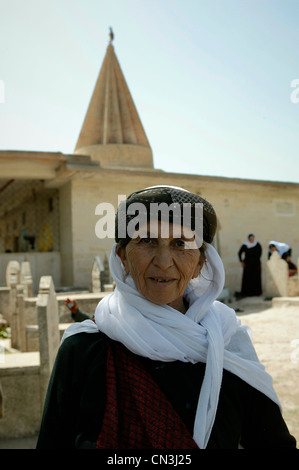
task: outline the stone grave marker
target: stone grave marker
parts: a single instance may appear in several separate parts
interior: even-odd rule
[[[15,308],[11,316],[11,324],[10,322],[11,330],[11,346],[16,349],[22,352],[26,352],[27,348],[26,343],[26,322],[25,315],[23,286],[20,283],[16,288],[16,303]]]
[[[29,297],[33,297],[33,282],[32,278],[30,262],[28,261],[24,261],[21,263],[20,282],[24,288],[24,294],[25,298]]]
[[[20,265],[18,261],[14,260],[10,260],[7,265],[6,270],[6,283],[8,287],[16,286],[16,285],[20,284]]]
[[[266,292],[267,296],[271,297],[286,296],[288,295],[288,284],[287,286],[288,278],[288,266],[285,260],[283,260],[277,252],[273,252],[270,258],[267,262],[266,267]]]
[[[20,265],[18,261],[14,260],[10,260],[7,265],[6,270],[6,285],[10,288],[9,297],[9,306],[7,318],[10,325],[13,329],[12,321],[13,323],[13,316],[16,312],[17,304],[17,287],[20,283]],[[16,347],[13,345],[12,343],[12,347]],[[13,339],[12,342],[13,344]]]
[[[95,256],[92,271],[92,292],[101,292],[102,290],[101,280],[102,272],[104,271],[104,267],[99,256]]]
[[[37,298],[37,312],[39,331],[40,368],[41,386],[41,394],[42,404],[43,404],[47,389],[49,380],[60,343],[59,324],[59,317],[58,304],[54,287],[54,284],[51,276],[42,276],[40,280],[39,291]]]

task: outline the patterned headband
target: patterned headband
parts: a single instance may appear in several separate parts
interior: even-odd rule
[[[115,225],[116,229],[116,233],[115,238],[117,242],[120,242],[124,245],[131,240],[128,236],[124,237],[120,236],[118,230],[119,222],[123,223],[127,226],[130,221],[136,216],[128,213],[128,209],[131,204],[140,203],[144,205],[146,209],[150,209],[150,205],[153,203],[166,203],[169,207],[171,204],[174,209],[177,205],[181,208],[186,204],[191,207],[191,224],[193,229],[196,221],[195,218],[197,213],[195,209],[196,204],[202,204],[203,212],[203,238],[206,243],[211,243],[215,235],[217,227],[217,218],[213,206],[206,200],[200,196],[192,193],[184,189],[172,186],[156,186],[137,191],[129,195],[125,203],[119,206],[116,216],[116,221]]]

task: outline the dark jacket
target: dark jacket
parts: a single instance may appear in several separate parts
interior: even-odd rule
[[[37,448],[94,448],[100,430],[105,406],[106,336],[100,333],[81,333],[70,337],[62,343],[54,367],[46,399]],[[240,442],[244,448],[296,448],[296,441],[289,433],[278,406],[268,398],[231,373],[224,370],[216,418],[207,448],[216,449],[237,449]],[[194,364],[177,361],[171,362],[163,362],[142,358],[143,363],[174,407],[192,435],[198,398],[205,371],[205,364],[201,363]]]

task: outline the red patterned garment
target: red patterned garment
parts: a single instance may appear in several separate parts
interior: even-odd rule
[[[198,449],[197,445],[179,416],[151,376],[145,369],[138,357],[129,351],[119,342],[108,340],[107,355],[106,392],[106,405],[102,428],[97,441],[97,448],[102,449]]]

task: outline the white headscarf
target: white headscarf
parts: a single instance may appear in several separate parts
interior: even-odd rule
[[[245,240],[243,244],[247,246],[248,249],[252,248],[256,246],[258,242],[255,236],[255,235],[251,234],[253,233],[247,235],[247,239]],[[249,238],[251,236],[253,236],[254,240],[251,242]]]
[[[276,247],[277,251],[281,257],[284,253],[286,253],[290,248],[290,246],[288,244],[280,242],[274,241],[270,241],[268,245],[269,248],[271,246],[269,245],[274,245]]]
[[[113,247],[110,259],[110,269],[116,284],[114,292],[104,297],[97,306],[95,314],[95,322],[88,320],[71,325],[64,334],[62,341],[70,335],[81,332],[93,332],[102,331],[110,338],[121,342],[133,353],[155,360],[166,361],[201,362],[206,363],[206,370],[199,398],[195,420],[193,437],[199,448],[206,448],[215,419],[222,379],[223,368],[233,373],[266,395],[278,404],[279,402],[272,385],[272,379],[265,371],[264,367],[259,361],[249,336],[248,328],[241,325],[233,309],[215,300],[222,291],[224,284],[224,270],[222,262],[217,252],[212,245],[207,244],[206,256],[207,262],[198,278],[192,280],[186,289],[185,296],[190,305],[185,315],[167,305],[157,305],[147,300],[139,293],[131,276],[126,274],[123,266],[115,250],[117,245]]]

